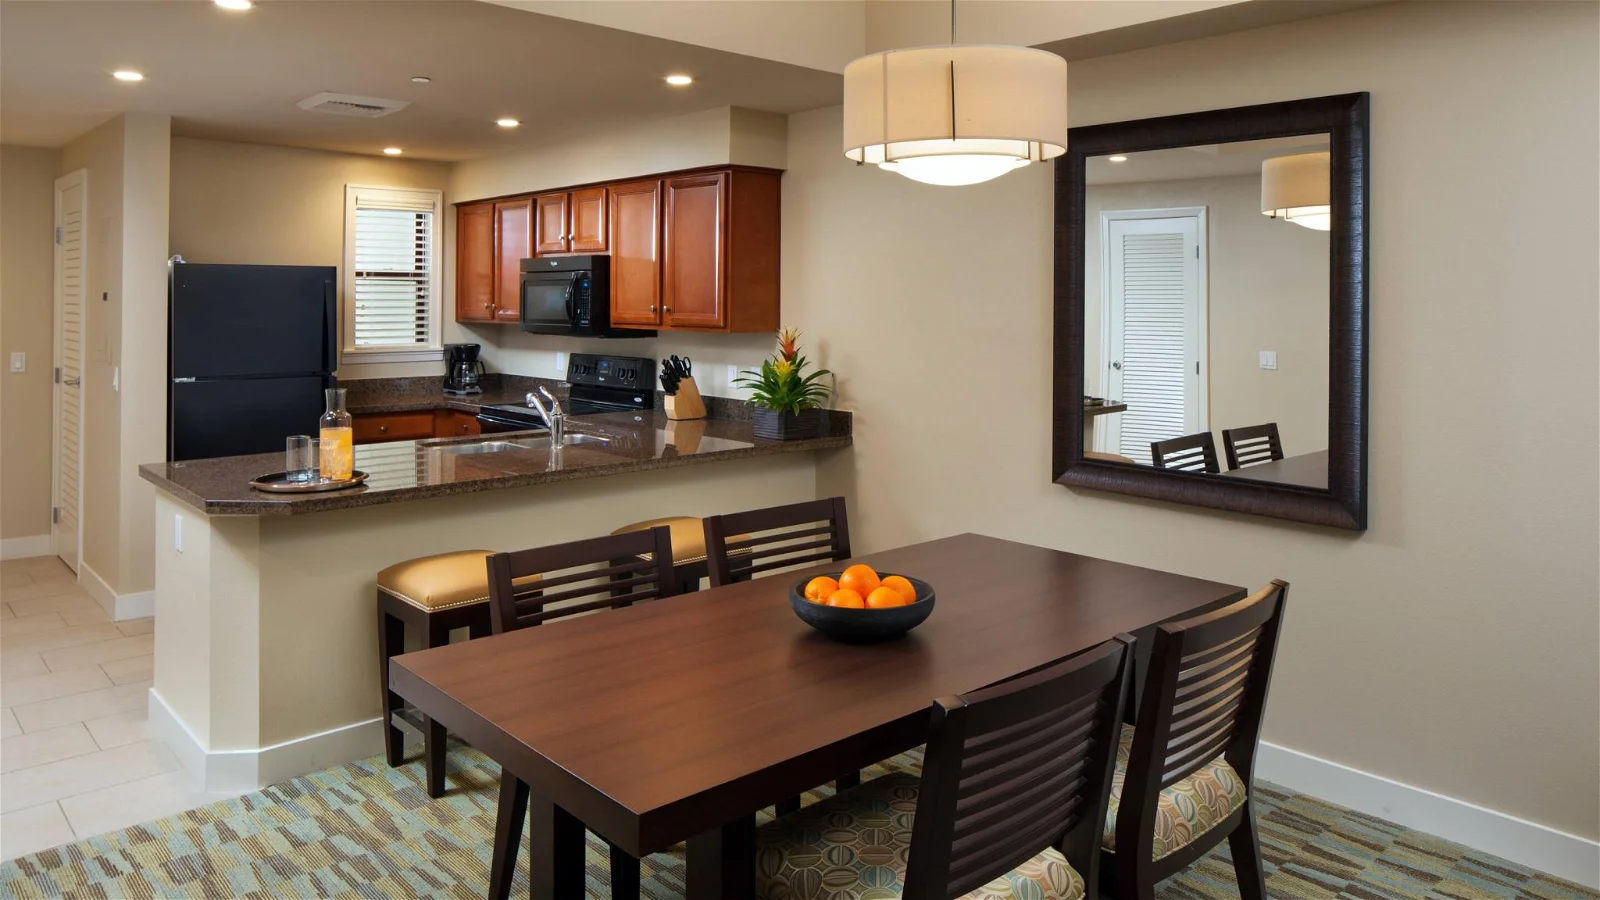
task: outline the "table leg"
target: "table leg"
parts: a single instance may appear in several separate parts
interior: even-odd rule
[[[754,895],[755,867],[755,820],[752,814],[727,823],[720,827],[690,838],[687,847],[686,891],[688,900],[748,900]]]
[[[529,802],[529,786],[502,768],[498,808],[488,896],[488,900],[508,900],[513,879]]]
[[[586,831],[582,822],[544,796],[535,793],[530,795],[530,895],[533,900],[572,900],[585,897],[585,855]]]
[[[609,845],[610,858],[611,896],[615,900],[635,900],[640,897],[641,861],[614,844]]]

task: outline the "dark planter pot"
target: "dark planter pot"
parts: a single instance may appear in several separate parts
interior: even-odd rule
[[[761,439],[782,441],[812,438],[822,435],[823,409],[811,408],[797,412],[782,412],[762,407],[753,407],[752,412],[752,423],[755,436]]]

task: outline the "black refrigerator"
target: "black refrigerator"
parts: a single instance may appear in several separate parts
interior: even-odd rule
[[[169,307],[169,348],[168,459],[172,461],[283,451],[287,435],[315,434],[324,408],[324,389],[333,387],[338,350],[336,289],[337,269],[324,267],[188,264],[174,261],[170,266]]]

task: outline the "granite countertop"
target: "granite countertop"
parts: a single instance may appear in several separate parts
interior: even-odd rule
[[[559,455],[551,454],[544,431],[503,433],[471,438],[406,441],[356,446],[355,468],[368,474],[365,485],[347,490],[305,494],[264,493],[249,486],[251,479],[283,469],[283,454],[275,453],[143,465],[139,475],[180,501],[211,515],[295,515],[691,465],[851,446],[851,415],[830,411],[821,437],[781,442],[755,439],[749,421],[714,419],[672,422],[659,409],[641,413],[624,412],[569,417],[568,434],[588,436],[594,440],[564,446]],[[449,448],[492,441],[523,441],[530,445],[500,452],[463,453]],[[433,394],[424,408],[438,408],[438,394]]]

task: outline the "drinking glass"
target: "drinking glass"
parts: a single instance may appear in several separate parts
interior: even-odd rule
[[[320,441],[308,435],[296,435],[286,438],[286,448],[285,467],[287,481],[295,483],[304,483],[316,481],[319,477],[319,465]]]

